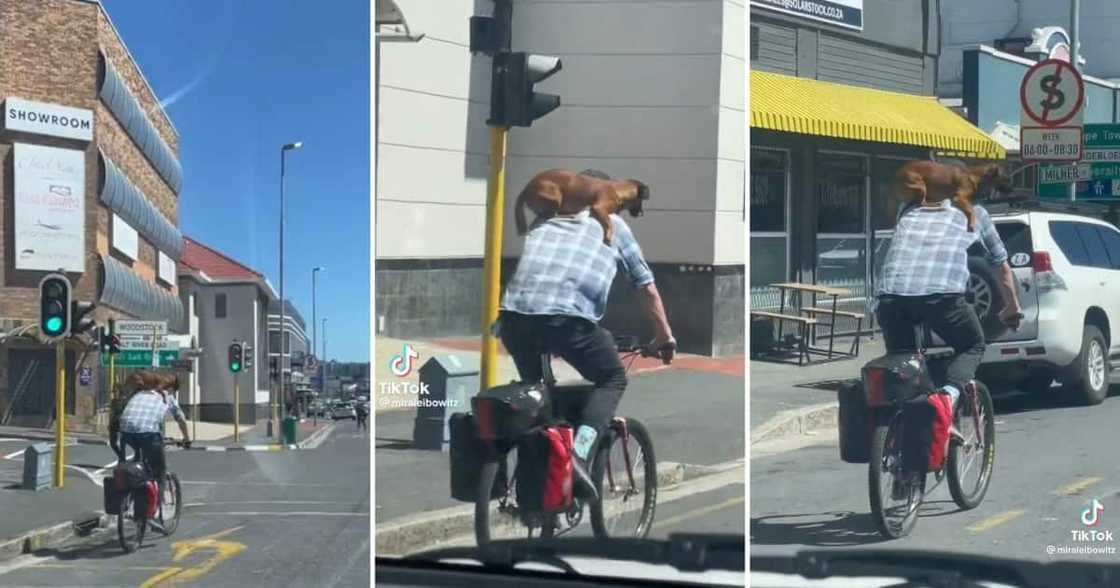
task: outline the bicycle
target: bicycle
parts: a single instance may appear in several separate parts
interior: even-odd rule
[[[907,472],[903,466],[902,451],[904,398],[887,390],[878,395],[864,382],[874,427],[871,440],[869,467],[869,498],[871,511],[879,532],[885,537],[893,539],[908,536],[917,523],[918,512],[923,500],[947,478],[951,496],[961,510],[971,510],[981,503],[990,485],[994,459],[995,443],[994,411],[990,391],[981,381],[974,379],[967,383],[955,404],[952,422],[962,438],[950,437],[946,459],[935,473],[935,484],[926,490],[927,473]],[[930,339],[928,328],[918,328],[918,355],[924,358],[934,381],[942,381],[945,365],[953,352],[927,353],[926,344]],[[970,471],[977,456],[982,459],[975,484],[969,490],[964,483],[964,477]],[[902,503],[891,507],[889,500]]]
[[[142,546],[147,527],[151,526],[166,536],[172,535],[177,528],[181,515],[181,484],[177,475],[169,470],[165,472],[160,498],[154,520],[150,520],[147,514],[147,483],[154,480],[151,468],[140,452],[136,452],[132,459],[122,463],[114,470],[114,482],[123,493],[116,513],[118,537],[122,549],[127,553],[131,553]],[[165,447],[171,445],[182,447],[189,447],[187,443],[177,440],[164,439],[162,443]]]
[[[658,481],[655,455],[651,437],[645,426],[637,419],[615,416],[609,425],[588,465],[591,479],[600,499],[592,502],[575,496],[566,512],[552,514],[533,512],[518,505],[515,493],[516,468],[503,467],[517,450],[518,442],[547,427],[570,423],[582,404],[581,399],[594,392],[594,386],[582,385],[558,386],[551,367],[552,355],[545,352],[542,356],[544,394],[550,399],[550,412],[538,424],[515,439],[496,442],[490,447],[490,458],[484,462],[480,475],[475,510],[475,532],[478,545],[486,545],[496,533],[491,532],[497,528],[501,534],[514,534],[524,526],[530,539],[539,527],[539,538],[549,538],[567,533],[578,526],[582,520],[585,502],[589,502],[592,528],[595,536],[601,538],[626,536],[643,539],[649,532],[655,513]],[[665,363],[669,363],[665,356],[647,347],[639,346],[635,337],[615,337],[615,342],[628,371],[637,357],[661,357]],[[491,509],[491,490],[497,480],[502,490],[496,508]],[[618,530],[625,515],[637,511],[636,524]],[[629,443],[630,439],[636,442],[639,458],[635,459]],[[612,450],[621,447],[621,457],[612,459]],[[640,507],[633,499],[641,495]],[[635,474],[635,465],[641,466],[641,471]],[[614,506],[611,500],[617,500],[622,503]],[[566,524],[560,525],[561,514]],[[504,477],[498,481],[499,471]]]

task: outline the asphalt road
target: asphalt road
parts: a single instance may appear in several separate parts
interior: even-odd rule
[[[268,452],[175,452],[168,455],[169,467],[183,479],[184,508],[180,526],[171,538],[149,533],[141,550],[126,556],[117,544],[115,529],[0,564],[0,586],[211,586],[215,587],[274,586],[366,587],[370,582],[369,436],[358,434],[347,422],[342,424],[315,450]],[[106,448],[95,446],[71,446],[68,463],[100,466],[111,463],[114,455]]]
[[[742,459],[746,449],[742,414],[745,408],[742,377],[683,369],[667,369],[633,376],[616,413],[640,420],[650,432],[658,461],[710,465]],[[379,522],[410,516],[422,512],[462,505],[450,499],[448,453],[412,449],[414,414],[410,411],[376,414],[377,489],[376,517]]]
[[[1101,405],[1093,407],[1070,407],[1020,396],[996,400],[996,452],[994,472],[989,492],[981,505],[972,511],[960,511],[954,504],[944,483],[927,498],[912,536],[889,542],[880,538],[869,515],[867,466],[840,462],[834,433],[827,435],[827,444],[751,460],[751,545],[791,551],[801,547],[853,547],[943,550],[1042,561],[1061,559],[1120,562],[1120,544],[1113,540],[1087,540],[1082,531],[1120,535],[1120,462],[1115,455],[1120,400],[1115,394]],[[1094,498],[1105,506],[1095,527],[1085,526],[1080,518]],[[1062,552],[1069,548],[1092,548],[1096,553]]]

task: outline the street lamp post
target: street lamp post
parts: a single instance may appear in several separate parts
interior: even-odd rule
[[[327,340],[326,329],[327,319],[325,316],[322,320],[322,328],[324,332],[324,336],[322,346],[322,353],[323,353],[321,365],[321,384],[324,390],[326,389],[327,366],[326,362]]]
[[[311,354],[315,355],[317,344],[317,330],[316,307],[316,277],[318,272],[326,269],[321,266],[313,267],[312,275],[313,291],[312,302],[313,318],[312,322],[313,330],[313,336],[311,348]],[[320,392],[321,390],[322,384],[320,387]]]
[[[279,376],[279,389],[273,400],[273,409],[270,416],[268,435],[271,436],[278,419],[277,411],[280,397],[285,393],[285,368],[284,364],[286,344],[286,302],[284,292],[284,244],[286,199],[285,192],[285,156],[288,151],[302,148],[302,142],[295,142],[281,146],[280,199],[279,267],[280,315],[279,332],[280,339]]]

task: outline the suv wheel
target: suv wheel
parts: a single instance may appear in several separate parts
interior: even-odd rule
[[[996,270],[984,258],[976,256],[968,256],[969,276],[965,299],[973,308],[982,325],[982,329],[986,339],[990,341],[1001,336],[1007,332],[1008,328],[999,318],[998,314],[1005,306],[1003,291]]]
[[[1090,324],[1084,326],[1083,341],[1080,354],[1069,367],[1069,374],[1064,383],[1067,389],[1080,404],[1093,405],[1102,403],[1109,391],[1109,375],[1110,369],[1106,342],[1099,328]]]

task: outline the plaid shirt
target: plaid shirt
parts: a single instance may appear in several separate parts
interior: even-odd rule
[[[894,235],[876,287],[876,298],[883,295],[916,296],[965,293],[968,281],[967,250],[977,240],[985,247],[987,260],[995,267],[1008,260],[1008,255],[987,211],[982,206],[974,206],[976,221],[976,232],[968,232],[966,216],[946,199],[939,207],[911,207],[900,210]]]
[[[603,243],[602,226],[585,210],[571,217],[552,217],[534,226],[527,236],[523,252],[514,275],[507,286],[500,309],[530,315],[552,315],[575,316],[598,322],[604,314],[611,285],[620,264],[634,287],[641,287],[654,282],[654,277],[631,230],[619,216],[611,215],[614,234],[610,247]]]
[[[173,396],[169,395],[165,397],[157,392],[147,391],[138,391],[129,401],[120,418],[120,432],[125,433],[163,433],[163,425],[169,411],[175,418],[185,418],[184,414]]]

